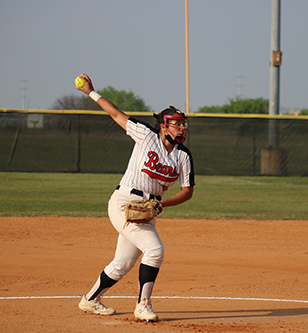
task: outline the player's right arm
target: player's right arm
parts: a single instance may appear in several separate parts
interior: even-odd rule
[[[116,122],[125,130],[126,130],[126,124],[129,117],[115,106],[113,103],[103,97],[100,97],[97,102],[103,110],[107,112],[113,119]]]
[[[96,101],[98,105],[112,117],[114,121],[120,125],[125,131],[126,129],[126,125],[127,121],[130,117],[120,110],[113,103],[101,96],[97,96],[99,97]],[[76,88],[81,91],[88,95],[92,92],[94,92],[95,91],[91,80],[86,74],[82,74],[82,78],[85,82],[85,86],[83,88],[77,87]]]

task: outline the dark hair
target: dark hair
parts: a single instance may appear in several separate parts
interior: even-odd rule
[[[164,124],[164,116],[167,115],[173,115],[175,114],[182,117],[185,117],[185,114],[178,110],[173,106],[169,106],[169,108],[164,109],[164,110],[157,114],[154,113],[153,115],[155,118],[155,122],[154,126],[155,130],[160,131],[160,124]]]

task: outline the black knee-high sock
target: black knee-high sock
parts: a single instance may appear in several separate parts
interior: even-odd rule
[[[159,270],[159,268],[152,267],[144,264],[140,264],[139,271],[139,289],[140,287],[138,303],[140,303],[141,300],[142,292],[144,285],[149,282],[152,283],[150,289],[149,293],[151,294],[152,288],[158,274]]]
[[[104,271],[103,271],[100,276],[100,284],[98,288],[95,292],[88,300],[90,301],[95,299],[103,290],[112,287],[115,283],[119,282],[117,281],[112,279],[106,275]]]

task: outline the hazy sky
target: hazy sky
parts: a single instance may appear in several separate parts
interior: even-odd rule
[[[25,107],[32,109],[49,109],[57,99],[65,95],[82,95],[75,87],[74,78],[82,73],[87,73],[92,79],[97,90],[111,85],[118,90],[130,90],[142,98],[154,110],[158,112],[171,104],[186,111],[185,36],[185,0],[0,0],[0,36],[1,58],[0,108],[22,108],[22,81],[25,80]],[[271,24],[271,0],[189,0],[190,109],[192,113],[202,106],[222,105],[239,93],[246,98],[269,97],[270,28]],[[292,110],[308,108],[308,45],[307,41],[308,25],[308,0],[281,0],[281,49],[283,53],[281,72],[280,107]]]

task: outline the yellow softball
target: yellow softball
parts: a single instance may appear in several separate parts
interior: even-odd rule
[[[75,79],[75,85],[78,87],[83,88],[85,86],[85,82],[82,78],[78,77]]]

